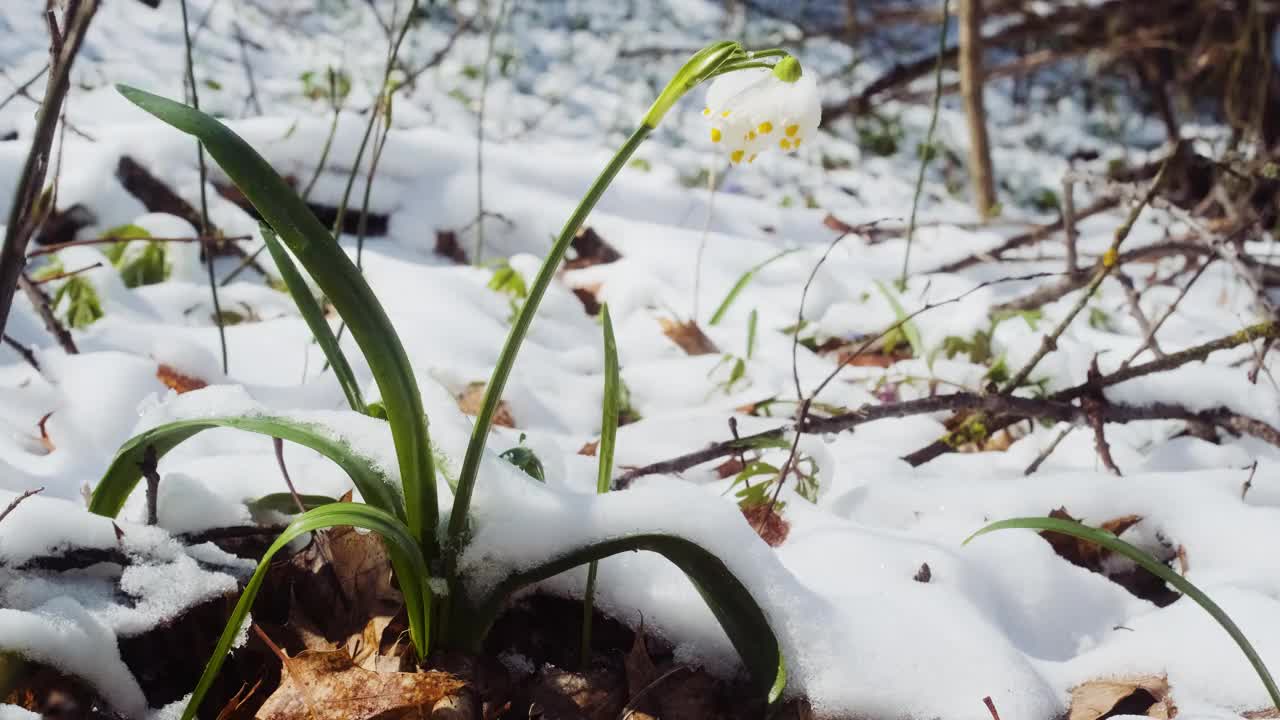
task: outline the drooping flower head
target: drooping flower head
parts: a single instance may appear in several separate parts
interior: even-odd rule
[[[812,76],[803,74],[796,58],[786,56],[771,68],[750,68],[722,74],[713,81],[707,93],[703,114],[711,124],[710,139],[719,148],[723,148],[732,163],[752,162],[759,153],[774,149],[786,152],[797,150],[815,134],[821,118],[821,106],[816,83]]]

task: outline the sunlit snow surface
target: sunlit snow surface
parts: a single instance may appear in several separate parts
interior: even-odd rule
[[[699,170],[726,171],[704,135],[700,97],[687,98],[602,199],[589,224],[624,255],[619,262],[564,274],[549,292],[505,394],[520,431],[496,430],[489,447],[500,452],[524,434],[547,468],[546,487],[488,456],[473,505],[474,537],[462,564],[477,588],[583,543],[638,530],[672,532],[712,548],[751,589],[783,641],[793,693],[808,695],[825,715],[987,719],[986,695],[1006,718],[1048,720],[1064,710],[1069,687],[1100,675],[1167,672],[1183,717],[1220,717],[1267,706],[1267,695],[1237,648],[1201,610],[1184,600],[1162,610],[1063,560],[1032,533],[998,533],[961,548],[960,541],[988,521],[1061,507],[1092,523],[1135,512],[1145,519],[1124,536],[1143,547],[1183,546],[1191,578],[1220,602],[1274,667],[1280,657],[1280,451],[1255,439],[1178,437],[1180,423],[1154,422],[1106,428],[1123,479],[1100,468],[1089,432],[1073,432],[1033,477],[1021,472],[1061,430],[1041,427],[1003,453],[948,455],[915,469],[898,459],[942,434],[941,415],[885,420],[801,444],[821,469],[817,505],[785,491],[791,536],[775,551],[755,537],[710,467],[640,480],[627,492],[594,498],[595,459],[577,454],[600,431],[601,331],[570,290],[598,285],[614,316],[624,379],[643,420],[619,430],[618,466],[659,461],[726,438],[735,408],[773,396],[794,400],[790,337],[804,280],[835,234],[822,220],[829,211],[848,222],[887,221],[876,243],[852,236],[834,250],[811,286],[804,315],[821,334],[848,337],[881,331],[896,315],[875,284],[897,276],[927,107],[887,105],[907,134],[889,158],[860,151],[846,120],[793,156],[769,156],[725,174],[712,202]],[[233,588],[248,566],[207,545],[185,548],[171,536],[251,521],[245,501],[283,488],[268,439],[217,429],[186,442],[161,461],[160,528],[147,528],[141,489],[113,525],[84,511],[80,488],[95,483],[124,439],[173,418],[264,411],[322,423],[395,474],[391,438],[382,424],[343,410],[343,396],[292,304],[250,271],[222,290],[221,304],[256,320],[227,328],[230,370],[223,374],[205,279],[194,246],[171,245],[172,279],[129,291],[109,265],[85,273],[99,291],[106,317],[76,335],[80,356],[63,355],[20,294],[6,333],[37,350],[40,375],[6,346],[0,349],[0,508],[25,489],[45,487],[0,524],[0,644],[84,677],[125,713],[143,715],[145,702],[114,644]],[[530,278],[556,230],[684,54],[735,27],[717,2],[537,2],[517,11],[499,38],[485,117],[484,204],[487,259],[511,255],[511,265]],[[486,288],[491,270],[453,265],[433,254],[436,230],[470,227],[476,214],[475,104],[487,37],[474,31],[397,98],[393,130],[372,192],[371,209],[391,216],[389,236],[365,243],[365,273],[397,326],[423,388],[433,436],[455,474],[470,427],[451,397],[491,370],[507,328],[508,299]],[[350,108],[364,110],[379,82],[387,38],[363,2],[191,2],[202,107],[224,117],[283,173],[309,180],[329,126],[327,104],[304,98],[299,75],[335,66],[352,73]],[[116,81],[181,98],[182,38],[176,3],[104,2],[74,74],[59,192],[60,206],[83,203],[98,219],[81,237],[130,222],[161,236],[191,236],[186,222],[147,211],[113,179],[119,156],[130,155],[194,203],[199,193],[193,141],[133,108],[109,86]],[[949,299],[995,277],[1062,270],[1053,241],[1013,264],[977,266],[956,275],[928,272],[1054,216],[1027,209],[1040,188],[1058,189],[1071,151],[1098,149],[1097,172],[1112,158],[1140,162],[1155,156],[1158,125],[1130,122],[1122,145],[1092,133],[1108,121],[1069,101],[1016,108],[1000,82],[987,93],[1005,218],[978,231],[963,196],[949,196],[936,166],[926,190],[905,309]],[[681,658],[726,674],[737,671],[733,650],[690,584],[659,557],[635,553],[602,562],[597,604],[623,621],[661,632]],[[1178,370],[1109,388],[1111,399],[1137,404],[1160,400],[1198,409],[1223,405],[1276,425],[1280,404],[1270,373],[1249,384],[1250,350],[1242,348]],[[1033,376],[1054,390],[1081,382],[1094,355],[1104,371],[1118,366],[1143,340],[1118,284],[1108,281],[1093,303],[1107,323],[1079,316]],[[904,400],[957,385],[981,389],[984,367],[940,355],[888,368],[849,368],[821,399],[855,408],[892,386]],[[1210,269],[1159,334],[1166,353],[1220,336],[1253,321],[1248,292],[1222,263]],[[0,3],[0,95],[36,73],[47,59],[44,20],[33,3]],[[758,311],[759,335],[746,380],[726,396],[718,356],[688,357],[663,336],[657,319],[695,313],[722,351],[744,355],[749,312]],[[1035,282],[994,284],[916,320],[926,349],[987,329],[989,307],[1027,293]],[[0,198],[11,196],[34,121],[32,103],[19,98],[0,110],[0,134],[17,131],[19,140],[0,143]],[[1035,326],[1017,317],[997,327],[992,345],[1016,369],[1075,300],[1049,304]],[[366,118],[346,112],[312,200],[337,203]],[[847,47],[814,39],[796,51],[832,103],[850,87]],[[340,495],[350,484],[329,461],[293,445],[284,454],[299,491]],[[60,574],[13,568],[68,548],[119,549],[131,562]],[[410,69],[426,63],[454,29],[440,11],[409,33],[402,56]],[[760,272],[716,327],[708,317],[743,271],[788,247],[800,249]],[[211,220],[229,235],[256,235],[257,223],[210,189]],[[1081,252],[1101,253],[1123,215],[1118,211],[1081,222]],[[154,377],[161,362],[213,386],[177,398]],[[939,121],[939,140],[963,149],[964,117],[949,99]],[[1148,211],[1126,247],[1162,241],[1169,218]],[[801,346],[796,370],[808,390],[834,367]],[[1147,315],[1160,315],[1179,289],[1159,286],[1142,294]],[[243,32],[263,117],[249,101],[237,32]],[[585,570],[545,582],[550,592],[581,594]],[[98,247],[63,252],[68,270],[102,261]],[[348,333],[343,343],[369,396],[377,390]],[[740,433],[771,429],[784,419],[738,416]],[[895,58],[861,63],[851,85],[861,86]],[[788,27],[752,20],[745,36],[762,39]],[[41,445],[37,422],[49,412],[50,454]],[[912,580],[923,562],[932,569],[929,584]],[[1242,502],[1241,489],[1256,459],[1252,487]],[[700,281],[693,268],[705,241]],[[1093,198],[1078,187],[1077,208]],[[458,234],[470,252],[476,234]]]

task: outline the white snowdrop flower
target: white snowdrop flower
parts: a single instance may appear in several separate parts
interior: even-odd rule
[[[708,90],[703,114],[711,124],[710,139],[719,148],[723,148],[732,163],[751,162],[762,152],[773,148],[786,152],[799,149],[805,141],[814,136],[821,118],[821,106],[815,79],[810,75],[804,75],[797,60],[787,55],[772,68],[754,68],[729,72],[715,79]]]

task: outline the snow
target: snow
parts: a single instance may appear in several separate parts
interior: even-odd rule
[[[884,221],[874,241],[851,235],[832,251],[809,290],[804,315],[816,340],[874,335],[898,319],[881,285],[910,313],[1006,275],[1062,271],[1055,246],[1015,253],[1019,262],[931,272],[1049,218],[1026,201],[1040,187],[1058,190],[1070,151],[1100,148],[1093,172],[1115,157],[1147,157],[1161,136],[1154,120],[1131,124],[1123,145],[1089,131],[1104,119],[1069,98],[1033,114],[1010,104],[1002,81],[987,94],[1006,216],[977,230],[963,197],[949,195],[936,168],[926,183],[907,290],[895,291],[927,107],[886,104],[906,132],[897,154],[881,158],[853,143],[845,120],[790,155],[764,154],[751,166],[728,168],[707,143],[700,92],[678,104],[605,195],[588,223],[624,256],[618,262],[562,273],[549,290],[504,394],[519,429],[496,429],[482,465],[463,565],[473,593],[578,546],[635,532],[669,532],[699,543],[723,559],[759,601],[786,651],[791,691],[831,716],[987,719],[986,695],[1005,717],[1047,720],[1065,711],[1070,687],[1088,679],[1134,672],[1168,673],[1182,716],[1220,718],[1269,705],[1246,659],[1205,613],[1185,599],[1162,609],[1061,558],[1029,531],[962,540],[989,521],[1064,508],[1091,524],[1134,512],[1144,518],[1124,538],[1149,549],[1183,546],[1190,579],[1223,605],[1275,669],[1280,661],[1280,449],[1247,436],[1206,443],[1167,421],[1106,426],[1121,479],[1101,468],[1088,429],[1072,431],[1032,477],[1022,472],[1063,429],[1037,426],[1002,453],[950,454],[914,469],[899,458],[944,434],[944,414],[880,420],[834,436],[805,438],[799,448],[819,465],[817,504],[784,490],[789,539],[771,549],[747,526],[711,465],[638,480],[628,491],[595,496],[595,459],[577,453],[598,435],[603,361],[600,330],[570,290],[597,286],[614,319],[624,380],[642,420],[619,429],[617,467],[642,466],[728,439],[730,417],[743,435],[779,427],[793,410],[792,339],[803,283],[837,233],[822,222],[828,212],[849,223]],[[159,527],[148,527],[141,484],[115,523],[86,513],[81,488],[94,486],[126,438],[169,421],[235,414],[283,416],[321,428],[399,477],[386,424],[352,413],[293,304],[251,269],[220,290],[221,304],[247,319],[226,329],[229,366],[224,373],[205,275],[195,244],[169,244],[170,280],[130,290],[96,245],[67,249],[60,258],[97,288],[106,317],[74,333],[81,354],[64,354],[21,294],[5,333],[36,351],[40,372],[0,345],[0,510],[23,490],[44,487],[0,523],[0,645],[84,678],[125,715],[144,717],[147,705],[115,645],[235,589],[253,565],[204,543],[186,547],[177,536],[254,521],[245,503],[284,488],[269,438],[222,428],[199,433],[160,460]],[[513,67],[491,79],[484,130],[484,194],[486,261],[504,258],[529,281],[566,216],[678,63],[680,54],[627,56],[629,47],[701,45],[721,30],[723,3],[689,0],[674,31],[658,11],[626,15],[613,3],[537,3],[516,13],[497,41]],[[432,253],[436,230],[453,229],[471,253],[476,211],[476,82],[465,69],[483,63],[486,33],[472,31],[400,96],[370,206],[389,217],[388,235],[365,242],[362,267],[400,334],[416,373],[445,476],[455,477],[472,426],[453,400],[468,384],[487,380],[508,328],[509,298],[486,288],[492,268],[454,265]],[[195,51],[202,100],[285,174],[309,180],[331,121],[326,102],[306,99],[298,76],[334,65],[351,73],[353,90],[311,200],[331,206],[340,199],[384,60],[384,36],[364,4],[191,2],[193,18],[209,17]],[[134,223],[158,237],[191,237],[190,222],[147,210],[112,179],[120,156],[131,156],[195,205],[200,189],[192,141],[127,104],[109,85],[119,81],[180,98],[183,36],[172,4],[104,3],[76,68],[66,117],[95,141],[66,132],[59,207],[82,203],[97,219],[79,237]],[[990,309],[1032,290],[1035,282],[996,283],[914,319],[927,356],[888,367],[847,367],[818,399],[844,407],[985,386],[985,366],[940,352],[945,342],[990,331]],[[729,676],[739,669],[731,646],[691,584],[662,557],[630,552],[601,562],[596,605],[623,622],[662,634],[680,658]],[[1255,385],[1245,377],[1254,355],[1245,347],[1106,389],[1111,401],[1221,407],[1280,425],[1275,351]],[[1113,370],[1143,342],[1120,284],[1108,280],[1030,377],[1051,391],[1084,382],[1091,360]],[[1256,322],[1249,295],[1222,262],[1208,270],[1158,335],[1165,353],[1193,346]],[[42,13],[16,2],[0,5],[1,60],[10,84],[31,77],[47,59]],[[724,393],[721,354],[689,357],[662,334],[658,319],[696,319],[724,354],[745,355],[747,317],[758,311],[757,343],[743,383]],[[992,331],[991,352],[1016,369],[1075,304],[1071,294],[1031,318],[1007,318]],[[284,458],[299,492],[339,496],[352,486],[335,465],[312,451],[286,443]],[[10,197],[34,122],[30,103],[19,99],[0,109],[0,132],[17,131],[18,141],[0,142],[0,197]],[[830,100],[841,97],[849,54],[839,42],[816,39],[797,52]],[[261,246],[257,222],[209,187],[211,220],[250,252]],[[454,25],[437,15],[410,31],[403,54],[415,68],[444,44]],[[121,554],[125,560],[62,573],[22,566],[72,548]],[[537,484],[496,456],[524,435],[547,469],[547,484]],[[1124,208],[1080,222],[1082,256],[1103,252]],[[784,250],[795,251],[760,271],[717,326],[708,318],[743,272]],[[807,392],[828,375],[834,363],[800,346],[795,370]],[[963,149],[967,130],[957,104],[944,101],[938,139]],[[1125,248],[1163,241],[1169,218],[1148,209]],[[1161,316],[1178,291],[1137,278],[1148,318]],[[250,112],[236,29],[247,35],[262,113]],[[378,398],[372,375],[347,332],[342,342],[368,400]],[[585,568],[545,581],[540,589],[576,598],[585,586]],[[156,377],[160,364],[210,385],[179,396]],[[739,407],[776,396],[773,418],[745,415]],[[857,85],[884,68],[867,59],[855,69]],[[711,168],[721,184],[712,196],[699,172]],[[52,452],[43,445],[37,424],[47,413]],[[780,27],[753,19],[751,38]],[[1077,208],[1094,198],[1077,185]],[[927,562],[931,582],[912,579]],[[239,260],[219,259],[221,277]]]

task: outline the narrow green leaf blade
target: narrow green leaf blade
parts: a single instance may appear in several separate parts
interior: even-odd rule
[[[607,493],[610,488],[619,417],[620,375],[616,344],[612,323],[607,304],[602,304],[601,313],[604,338],[604,388],[602,408],[601,438],[597,450],[598,466],[597,493]]]
[[[751,676],[753,685],[764,700],[771,704],[779,699],[786,683],[785,665],[778,641],[765,615],[750,592],[715,554],[688,540],[670,535],[649,533],[623,537],[576,549],[535,568],[509,576],[486,597],[466,609],[455,607],[461,612],[449,630],[468,634],[463,638],[456,638],[460,647],[477,649],[486,632],[513,594],[522,588],[549,578],[567,570],[625,552],[648,551],[660,554],[679,567],[693,583],[737,650]]]
[[[179,444],[202,431],[220,427],[227,427],[283,439],[312,449],[334,461],[352,480],[365,502],[404,520],[403,503],[397,488],[373,460],[359,454],[321,427],[285,418],[266,416],[224,416],[178,421],[153,428],[126,441],[117,452],[105,474],[94,490],[89,509],[93,513],[110,517],[118,515],[128,497],[141,478],[141,467],[148,448],[154,448],[157,461]]]
[[[304,279],[275,233],[264,223],[261,228],[262,236],[287,288],[297,307],[329,363],[353,411],[367,414],[367,408],[350,364],[341,349],[337,339],[322,310]]]
[[[597,492],[603,494],[610,490],[619,413],[619,394],[620,380],[615,337],[608,307],[606,303],[601,305],[601,315],[604,339],[604,389],[603,394],[601,436],[597,449],[598,469]],[[584,595],[581,643],[581,663],[584,669],[589,666],[594,605],[594,593],[598,569],[597,561],[590,561],[587,582]]]
[[[429,641],[429,626],[431,595],[427,590],[429,577],[426,562],[416,541],[400,520],[372,506],[353,503],[336,503],[317,508],[301,515],[290,524],[267,550],[241,595],[183,713],[182,720],[190,720],[195,717],[202,701],[215,679],[251,608],[275,554],[300,535],[316,530],[336,526],[352,526],[376,532],[384,541],[405,602],[412,642],[420,654],[425,654]]]
[[[738,296],[759,272],[772,263],[799,250],[799,248],[793,248],[780,252],[751,268],[742,275],[719,305],[709,321],[710,326],[717,325],[722,319]]]
[[[414,536],[427,547],[435,547],[435,528],[438,518],[434,464],[421,398],[409,359],[383,307],[351,259],[274,169],[246,142],[215,119],[188,106],[121,84],[117,90],[134,104],[177,129],[197,137],[209,153],[294,254],[348,324],[376,379],[393,434],[405,496],[407,523]]]
[[[1100,545],[1106,549],[1126,557],[1174,587],[1198,604],[1216,620],[1237,644],[1257,673],[1277,709],[1280,709],[1280,691],[1264,662],[1241,630],[1220,607],[1195,585],[1146,552],[1126,542],[1109,532],[1062,519],[1043,517],[1022,517],[995,522],[979,530],[965,540],[965,544],[982,535],[1002,529],[1028,529],[1057,532]]]

